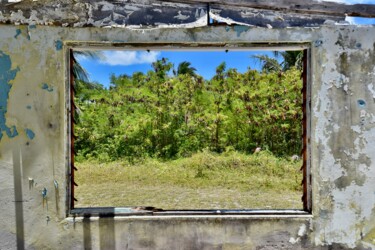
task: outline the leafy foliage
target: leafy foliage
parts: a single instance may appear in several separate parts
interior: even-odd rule
[[[153,69],[145,74],[138,72],[131,75],[111,76],[111,88],[106,89],[99,85],[78,84],[75,100],[81,112],[75,130],[76,135],[75,148],[77,152],[77,160],[90,159],[98,159],[103,162],[124,158],[130,161],[137,161],[144,158],[153,157],[164,159],[174,159],[180,157],[186,157],[206,149],[218,153],[233,151],[252,153],[256,147],[262,147],[279,156],[299,154],[301,150],[302,124],[302,90],[301,71],[293,66],[284,71],[258,71],[249,69],[244,73],[240,73],[235,69],[226,69],[225,63],[218,65],[215,76],[207,81],[195,73],[195,69],[186,61],[178,67],[178,74],[171,76],[170,72],[174,65],[164,58],[152,64]]]

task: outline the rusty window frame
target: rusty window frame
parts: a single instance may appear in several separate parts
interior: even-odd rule
[[[307,42],[295,43],[297,42],[283,43],[267,43],[263,42],[257,43],[180,43],[160,43],[156,44],[142,43],[117,43],[83,42],[68,42],[64,44],[67,66],[67,75],[68,83],[66,84],[67,102],[67,119],[68,123],[67,130],[68,141],[67,146],[67,191],[66,212],[67,216],[87,216],[142,215],[202,215],[206,216],[213,215],[259,215],[293,216],[297,217],[312,214],[312,189],[311,166],[311,145],[310,147],[311,112],[311,43]],[[303,187],[303,193],[301,199],[303,203],[303,210],[293,209],[213,209],[189,210],[169,210],[155,211],[146,207],[140,210],[129,207],[104,207],[82,208],[75,208],[74,204],[77,200],[74,196],[74,187],[78,186],[74,181],[74,172],[79,170],[74,166],[74,140],[76,137],[74,134],[74,117],[76,107],[74,103],[74,97],[73,55],[73,49],[88,50],[109,50],[113,49],[126,50],[162,50],[179,51],[188,50],[194,51],[201,50],[244,50],[248,51],[255,50],[303,50],[303,67],[302,74],[303,86],[302,91],[303,99],[302,140],[303,144],[301,153],[303,161],[301,168],[303,175],[303,179],[301,184]]]

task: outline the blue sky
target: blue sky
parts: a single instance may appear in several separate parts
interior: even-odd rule
[[[174,64],[174,68],[177,70],[178,64],[184,61],[190,62],[192,67],[197,68],[197,73],[210,80],[216,71],[216,67],[222,62],[226,63],[227,68],[235,68],[240,72],[245,72],[249,67],[253,69],[260,69],[262,64],[255,58],[253,58],[254,55],[265,54],[272,56],[272,52],[261,51],[231,51],[225,52],[224,50],[218,51],[206,51],[202,50],[200,51],[149,51],[102,51],[105,59],[99,60],[92,60],[87,58],[79,57],[78,60],[84,68],[88,71],[91,81],[96,81],[107,87],[109,86],[109,78],[112,73],[116,75],[125,74],[132,75],[133,72],[141,71],[146,73],[148,70],[152,70],[151,63],[164,57]]]
[[[240,72],[245,72],[249,67],[253,69],[260,69],[261,65],[257,59],[253,58],[254,55],[265,54],[272,56],[272,52],[268,51],[233,51],[225,52],[224,50],[218,51],[149,51],[110,51],[102,51],[103,57],[99,60],[94,60],[83,57],[77,57],[80,64],[86,69],[89,74],[91,81],[95,81],[107,87],[109,86],[109,78],[112,73],[116,75],[125,74],[132,75],[132,73],[137,71],[146,72],[152,69],[151,63],[164,57],[174,64],[176,70],[179,63],[186,61],[190,62],[193,67],[197,69],[197,73],[203,76],[204,78],[209,79],[215,74],[216,67],[222,62],[226,62],[227,68],[235,68]],[[375,24],[375,18],[363,18],[347,17],[346,20],[353,24]],[[366,3],[375,4],[375,0],[330,0],[333,2],[338,2],[350,4],[361,3]]]

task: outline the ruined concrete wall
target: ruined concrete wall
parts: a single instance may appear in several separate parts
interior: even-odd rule
[[[375,41],[372,29],[362,28],[339,28],[335,30],[323,29],[320,35],[322,45],[315,47],[313,86],[312,121],[312,143],[313,149],[312,156],[314,191],[314,217],[319,218],[315,224],[314,241],[330,243],[342,241],[353,247],[357,241],[363,240],[375,246],[375,184],[374,180],[375,172],[375,136],[375,90],[374,86],[375,78]]]
[[[362,4],[348,5],[331,1],[291,0],[237,0],[233,1],[215,0],[170,0],[166,1],[152,0],[132,0],[116,1],[94,0],[38,0],[0,0],[0,23],[34,25],[53,25],[67,27],[160,27],[194,27],[210,25],[214,22],[260,27],[284,28],[289,27],[318,27],[323,24],[332,23],[345,23],[345,16],[375,17],[375,4]]]
[[[1,25],[0,30],[0,207],[0,249],[10,249],[23,242],[27,249],[236,249],[340,249],[351,248],[368,249],[375,248],[375,27],[331,26],[312,28],[267,29],[239,26],[229,26],[182,29],[167,28],[141,29],[114,28],[108,29]],[[200,216],[76,218],[66,217],[68,172],[67,155],[67,92],[68,80],[66,54],[68,41],[77,41],[137,43],[206,43],[225,42],[229,43],[278,42],[310,43],[312,71],[311,80],[311,154],[312,196],[313,210],[312,215],[288,216]],[[45,203],[41,195],[45,187],[47,193]]]

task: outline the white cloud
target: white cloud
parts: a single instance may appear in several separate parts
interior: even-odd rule
[[[125,51],[105,51],[104,53],[104,57],[105,57],[101,62],[102,64],[106,64],[114,66],[116,65],[120,65],[125,66],[137,64],[144,64],[151,63],[157,60],[157,58],[160,53],[160,52],[151,51],[151,52],[126,51]]]

